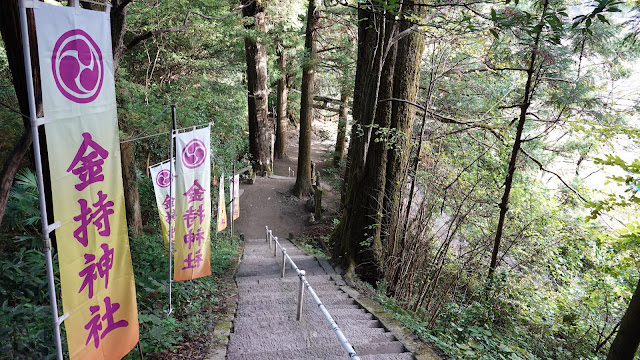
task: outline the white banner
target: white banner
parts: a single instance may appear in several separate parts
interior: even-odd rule
[[[237,174],[233,176],[233,180],[232,185],[230,189],[230,193],[232,201],[231,205],[232,213],[232,220],[234,220],[238,219],[240,210],[239,207],[239,174]]]
[[[176,207],[175,255],[174,280],[179,281],[193,279],[211,274],[210,261],[211,197],[210,126],[204,128],[176,135]]]
[[[173,214],[174,223],[171,227],[172,236],[170,241],[174,241],[175,227],[175,182],[171,176],[175,177],[175,169],[170,169],[170,163],[167,159],[167,161],[149,168],[152,182],[153,182],[155,196],[160,219],[164,243],[168,248],[170,223],[169,223],[171,214]],[[170,188],[173,192],[172,196],[169,196]],[[173,181],[173,186],[170,185]]]
[[[224,188],[224,174],[220,176],[219,187],[218,207],[217,216],[217,226],[216,231],[219,232],[227,228],[227,224],[226,203],[225,199]]]
[[[70,316],[64,320],[70,359],[118,359],[126,355],[137,343],[139,334],[135,287],[126,224],[115,94],[109,13],[35,2],[34,6],[44,114],[49,121],[45,126],[52,191],[54,221],[62,223],[55,231],[58,246],[63,308]]]

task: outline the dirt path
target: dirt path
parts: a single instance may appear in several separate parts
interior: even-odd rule
[[[241,183],[240,187],[244,190],[240,198],[240,218],[234,222],[235,233],[244,233],[246,239],[261,238],[265,236],[265,226],[269,226],[275,236],[288,237],[289,232],[293,232],[296,238],[301,234],[310,231],[320,226],[326,227],[326,225],[309,225],[306,220],[311,213],[304,208],[308,198],[297,198],[291,195],[291,191],[295,183],[295,177],[290,175],[290,170],[297,174],[297,155],[298,151],[297,136],[293,136],[289,138],[288,157],[283,159],[275,159],[274,177],[262,177],[258,176],[253,184]],[[320,170],[325,166],[325,162],[329,161],[333,145],[329,139],[322,139],[314,134],[312,138],[312,159],[317,165]],[[332,190],[324,194],[324,200],[327,204],[336,202],[337,196]],[[327,122],[319,125],[323,130],[336,124]],[[335,206],[331,206],[328,215],[335,214]],[[325,189],[330,188],[328,184],[322,184]]]

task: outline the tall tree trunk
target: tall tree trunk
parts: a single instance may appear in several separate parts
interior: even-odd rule
[[[311,126],[314,114],[313,105],[313,98],[315,87],[315,80],[317,49],[316,37],[319,24],[319,13],[317,7],[317,0],[309,0],[307,15],[307,19],[305,39],[305,47],[306,57],[303,63],[302,92],[301,97],[299,144],[297,172],[296,177],[296,182],[293,189],[293,194],[298,197],[303,196],[310,195],[313,190],[311,180]]]
[[[287,61],[285,49],[284,49],[279,52],[279,62],[281,69],[281,75],[278,81],[277,106],[277,114],[276,133],[274,153],[276,158],[281,159],[287,156],[287,123],[288,119],[287,112],[287,103],[289,88],[288,80],[289,78],[287,71]]]
[[[334,249],[334,261],[346,268],[348,276],[356,272],[366,281],[373,282],[381,277],[381,265],[380,220],[384,193],[386,164],[386,140],[380,131],[388,128],[391,115],[391,102],[378,103],[379,99],[389,98],[392,94],[393,76],[396,46],[389,44],[396,24],[392,15],[386,13],[380,5],[369,5],[361,4],[358,10],[359,24],[358,55],[354,93],[354,122],[348,156],[345,190],[343,197],[344,210],[340,222],[334,231],[331,238]]]
[[[339,116],[336,141],[333,160],[336,165],[343,160],[345,153],[346,138],[346,134],[348,115],[348,100],[350,96],[346,89],[342,88],[341,93],[339,111]]]
[[[247,68],[248,104],[249,142],[254,171],[271,171],[270,140],[269,133],[268,112],[267,65],[266,49],[257,33],[266,33],[265,22],[265,9],[260,0],[247,0],[244,5],[251,4],[243,8],[243,17],[253,17],[254,22],[246,27],[253,28],[256,32],[255,36],[245,36],[245,49]]]
[[[383,221],[382,228],[387,237],[384,242],[386,247],[395,248],[393,245],[402,234],[402,230],[399,226],[404,192],[406,186],[407,172],[412,145],[411,139],[413,127],[413,120],[416,110],[415,106],[404,102],[394,101],[391,119],[391,127],[397,135],[397,143],[390,147],[388,151],[388,161],[386,173],[386,182],[383,212]],[[395,68],[393,87],[393,98],[406,100],[416,104],[418,95],[420,72],[420,66],[424,49],[424,40],[420,33],[412,31],[409,35],[399,40],[397,61]],[[421,7],[410,2],[405,3],[404,11],[420,14]],[[409,20],[402,20],[399,32],[405,31],[414,26]]]
[[[135,167],[135,156],[134,145],[130,142],[120,144],[123,182],[125,199],[125,205],[128,224],[135,232],[142,232],[142,222],[140,204],[139,194],[137,186],[137,175]]]
[[[127,224],[134,232],[138,233],[142,231],[142,222],[141,209],[137,177],[134,147],[133,143],[123,143],[121,146],[121,165]],[[114,77],[117,77],[119,66],[119,62],[126,49],[124,42],[124,36],[126,28],[126,18],[127,8],[124,0],[112,0],[112,5],[110,17],[112,40]]]
[[[120,58],[124,53],[126,49],[124,42],[124,37],[126,30],[126,25],[127,3],[123,0],[111,0],[111,8],[110,19],[111,27],[112,45],[113,57],[114,75],[117,79]]]
[[[0,174],[0,225],[2,220],[8,201],[11,188],[16,174],[25,155],[29,150],[32,143],[32,139],[30,130],[25,130],[18,142],[13,149],[8,155],[4,163],[2,171]]]
[[[638,324],[640,324],[640,280],[637,285],[628,307],[621,321],[619,330],[610,348],[607,358],[607,360],[632,360],[637,350],[640,343],[640,331],[638,331]]]
[[[550,0],[545,0],[542,11],[539,30],[537,32],[530,56],[529,65],[527,72],[527,79],[524,91],[524,98],[520,109],[520,113],[513,145],[506,175],[504,192],[499,207],[500,211],[499,216],[488,274],[488,278],[491,279],[497,267],[498,255],[500,245],[503,232],[506,215],[508,209],[510,192],[512,188],[513,178],[515,172],[518,155],[522,142],[522,135],[527,116],[527,112],[531,102],[531,97],[534,84],[534,75],[536,71],[536,61],[541,34],[542,23]]]

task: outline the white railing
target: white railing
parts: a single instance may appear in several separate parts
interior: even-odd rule
[[[271,230],[266,225],[266,240],[269,244],[269,249],[273,248],[274,257],[277,257],[278,248],[280,249],[283,256],[282,259],[281,278],[284,278],[285,274],[286,262],[288,261],[299,277],[298,299],[296,320],[300,321],[302,313],[303,300],[304,294],[304,288],[306,288],[326,319],[329,323],[331,328],[337,337],[343,347],[351,359],[360,360],[360,359],[350,343],[346,338],[339,327],[315,292],[305,276],[305,271],[298,268],[295,263],[287,253],[285,248],[279,243],[278,238],[274,236]]]

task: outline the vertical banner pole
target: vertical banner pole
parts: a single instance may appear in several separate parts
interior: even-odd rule
[[[173,171],[174,145],[174,138],[177,127],[177,123],[176,106],[171,103],[172,129],[170,139],[170,160],[169,158],[170,166],[169,165],[170,173],[170,179],[169,197],[170,201],[169,214],[169,253],[168,258],[169,264],[168,285],[169,307],[167,316],[170,316],[173,310],[172,305],[172,280],[173,274],[172,263],[174,251],[174,240],[172,234],[174,221],[173,220],[174,215],[173,208],[174,207],[173,200],[173,181],[174,175]]]
[[[24,62],[26,79],[28,100],[30,116],[31,130],[37,181],[37,186],[39,194],[39,202],[41,218],[43,250],[45,252],[50,304],[52,315],[52,321],[57,357],[58,360],[63,360],[60,330],[61,319],[64,320],[65,316],[61,318],[58,315],[58,308],[55,287],[51,246],[51,241],[49,234],[58,224],[48,225],[42,168],[42,161],[40,149],[40,142],[38,130],[38,120],[36,110],[30,49],[27,15],[24,0],[20,0],[20,9],[21,32]]]

